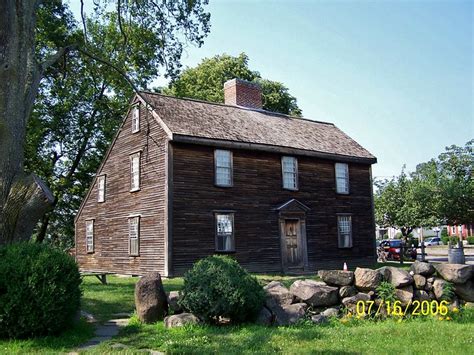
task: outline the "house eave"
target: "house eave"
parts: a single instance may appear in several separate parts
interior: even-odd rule
[[[374,157],[371,158],[367,157],[362,157],[352,156],[316,151],[280,146],[255,143],[240,142],[227,140],[214,139],[178,134],[174,133],[173,136],[172,141],[176,142],[209,146],[218,147],[223,147],[235,149],[241,149],[259,151],[278,153],[292,155],[306,156],[342,162],[348,162],[366,164],[375,164],[378,160]]]

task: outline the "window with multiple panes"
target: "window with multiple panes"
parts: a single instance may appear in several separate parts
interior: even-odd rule
[[[349,175],[348,164],[344,163],[336,163],[335,165],[336,181],[336,189],[337,193],[344,194],[348,194],[349,192]]]
[[[337,215],[338,227],[338,244],[339,248],[348,248],[352,247],[352,220],[351,216],[347,215],[339,215],[338,217]]]
[[[140,115],[139,106],[137,105],[132,108],[132,133],[135,133],[139,131],[140,129]]]
[[[105,183],[106,179],[104,174],[103,176],[98,176],[97,180],[98,194],[98,202],[104,202],[105,200]]]
[[[234,217],[233,213],[215,213],[216,233],[216,251],[221,252],[229,252],[235,250],[234,237]]]
[[[129,254],[132,256],[138,256],[139,254],[139,248],[140,226],[140,217],[138,216],[133,216],[128,219],[129,229]]]
[[[136,191],[140,189],[140,153],[136,153],[132,155],[131,154],[130,158],[131,180],[130,191]]]
[[[223,186],[225,187],[232,186],[233,181],[232,162],[232,152],[227,150],[215,149],[215,184],[218,186]]]
[[[87,220],[86,223],[86,252],[89,253],[95,252],[94,251],[94,220]]]
[[[283,156],[282,159],[282,170],[283,184],[283,188],[293,190],[298,190],[298,173],[297,160],[295,157]]]

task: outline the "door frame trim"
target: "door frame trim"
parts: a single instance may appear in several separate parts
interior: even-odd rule
[[[287,272],[291,268],[299,269],[303,268],[303,271],[308,271],[309,268],[308,263],[307,242],[306,231],[306,218],[305,213],[297,212],[288,212],[286,213],[280,213],[279,219],[280,231],[280,242],[281,260],[282,268],[283,272]],[[302,247],[300,252],[302,258],[300,266],[293,267],[289,267],[287,263],[286,242],[286,233],[285,228],[286,224],[286,220],[297,220],[300,229],[299,233],[300,237],[298,241],[301,244],[297,247]]]

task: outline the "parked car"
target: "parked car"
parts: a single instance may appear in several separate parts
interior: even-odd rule
[[[425,246],[442,245],[443,245],[443,243],[440,237],[430,237],[432,238],[427,238],[424,242]]]
[[[398,239],[391,240],[386,240],[382,241],[380,245],[385,249],[386,255],[387,260],[400,260],[400,256],[402,244],[402,240]],[[404,255],[405,259],[417,260],[417,253],[416,248],[412,248],[406,245],[404,247]]]

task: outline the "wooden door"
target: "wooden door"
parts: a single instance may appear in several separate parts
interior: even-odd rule
[[[286,263],[288,267],[296,267],[301,266],[302,262],[301,258],[300,233],[300,225],[298,220],[285,220],[285,233],[286,255]]]

